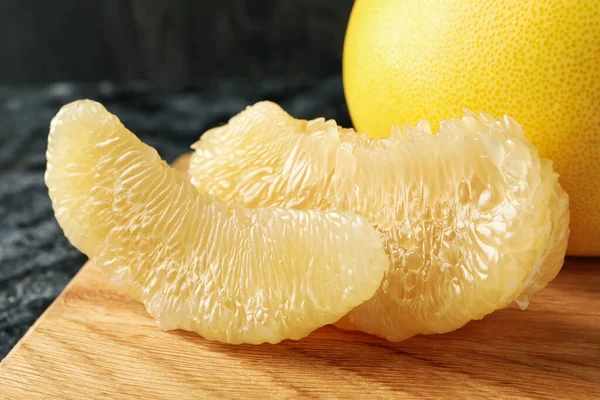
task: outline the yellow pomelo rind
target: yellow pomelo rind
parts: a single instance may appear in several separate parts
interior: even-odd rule
[[[568,255],[600,256],[600,99],[600,0],[503,1],[499,0],[356,0],[351,14],[344,43],[343,70],[344,91],[352,120],[357,130],[376,137],[388,137],[391,124],[414,124],[423,119],[437,126],[443,119],[460,116],[463,109],[482,110],[497,116],[508,114],[520,122],[528,139],[536,146],[542,156],[552,160],[571,201],[571,231]]]

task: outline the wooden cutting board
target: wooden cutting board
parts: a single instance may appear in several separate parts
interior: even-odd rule
[[[557,279],[535,299],[527,311],[512,309],[500,311],[450,334],[414,338],[401,343],[392,343],[362,333],[347,333],[326,326],[301,341],[286,341],[277,345],[226,345],[207,341],[192,333],[182,331],[166,332],[159,330],[142,306],[108,285],[105,273],[90,263],[83,268],[59,297],[0,365],[0,399],[24,399],[47,398],[57,399],[136,398],[154,399],[335,397],[376,398],[390,397],[407,398],[558,398],[573,399],[600,398],[600,260],[570,259]]]
[[[343,332],[332,327],[322,328],[301,341],[286,341],[277,345],[228,345],[207,341],[195,334],[182,331],[162,332],[146,313],[144,307],[110,286],[104,272],[90,263],[86,264],[56,300],[0,365],[0,399],[116,399],[281,398],[299,397],[365,398],[544,398],[587,399],[600,398],[600,259],[569,259],[556,280],[534,299],[527,312],[516,309],[502,310],[449,334],[413,338],[402,343],[392,343],[366,334]]]

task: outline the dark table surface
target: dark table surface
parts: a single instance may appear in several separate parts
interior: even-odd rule
[[[175,89],[152,87],[142,83],[115,84],[106,82],[95,84],[74,84],[60,83],[42,87],[0,86],[0,360],[4,357],[82,266],[86,258],[69,244],[55,220],[43,179],[49,121],[63,104],[81,98],[90,98],[101,102],[143,140],[156,148],[165,160],[171,162],[179,155],[189,150],[189,146],[207,129],[222,123],[248,105],[260,100],[271,100],[279,103],[294,116],[305,118],[325,117],[334,118],[347,127],[350,122],[345,104],[340,76],[318,81],[267,80],[256,82],[240,81],[216,81]]]

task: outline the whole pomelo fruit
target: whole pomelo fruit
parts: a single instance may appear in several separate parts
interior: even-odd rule
[[[515,1],[493,0],[357,0],[352,11],[345,40],[343,64],[345,94],[355,128],[376,137],[389,136],[391,124],[413,124],[422,119],[432,121],[435,126],[440,120],[462,115],[464,108],[485,112],[497,117],[508,114],[521,123],[525,133],[544,157],[552,159],[571,200],[571,232],[569,255],[600,255],[600,0],[525,0]]]

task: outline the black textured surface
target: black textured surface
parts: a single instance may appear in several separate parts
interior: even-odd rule
[[[342,46],[347,23],[354,0],[179,0],[175,1],[139,0],[105,0],[91,1],[69,0],[0,0],[0,82],[8,83],[116,80],[144,79],[157,82],[186,83],[196,79],[219,77],[243,77],[256,79],[268,77],[304,77],[321,78],[341,71]]]
[[[0,87],[0,360],[5,355],[59,293],[83,264],[86,258],[69,244],[55,221],[43,179],[48,127],[52,117],[63,104],[79,98],[90,98],[101,102],[143,140],[156,148],[165,160],[170,162],[189,149],[190,145],[207,129],[222,123],[249,104],[265,99],[276,101],[294,116],[308,118],[323,116],[337,119],[341,124],[349,125],[340,78],[334,77],[317,82],[269,80],[252,83],[239,81],[214,82],[198,87],[175,90],[159,90],[140,84],[116,85],[105,83],[94,85],[57,84],[41,88]]]

